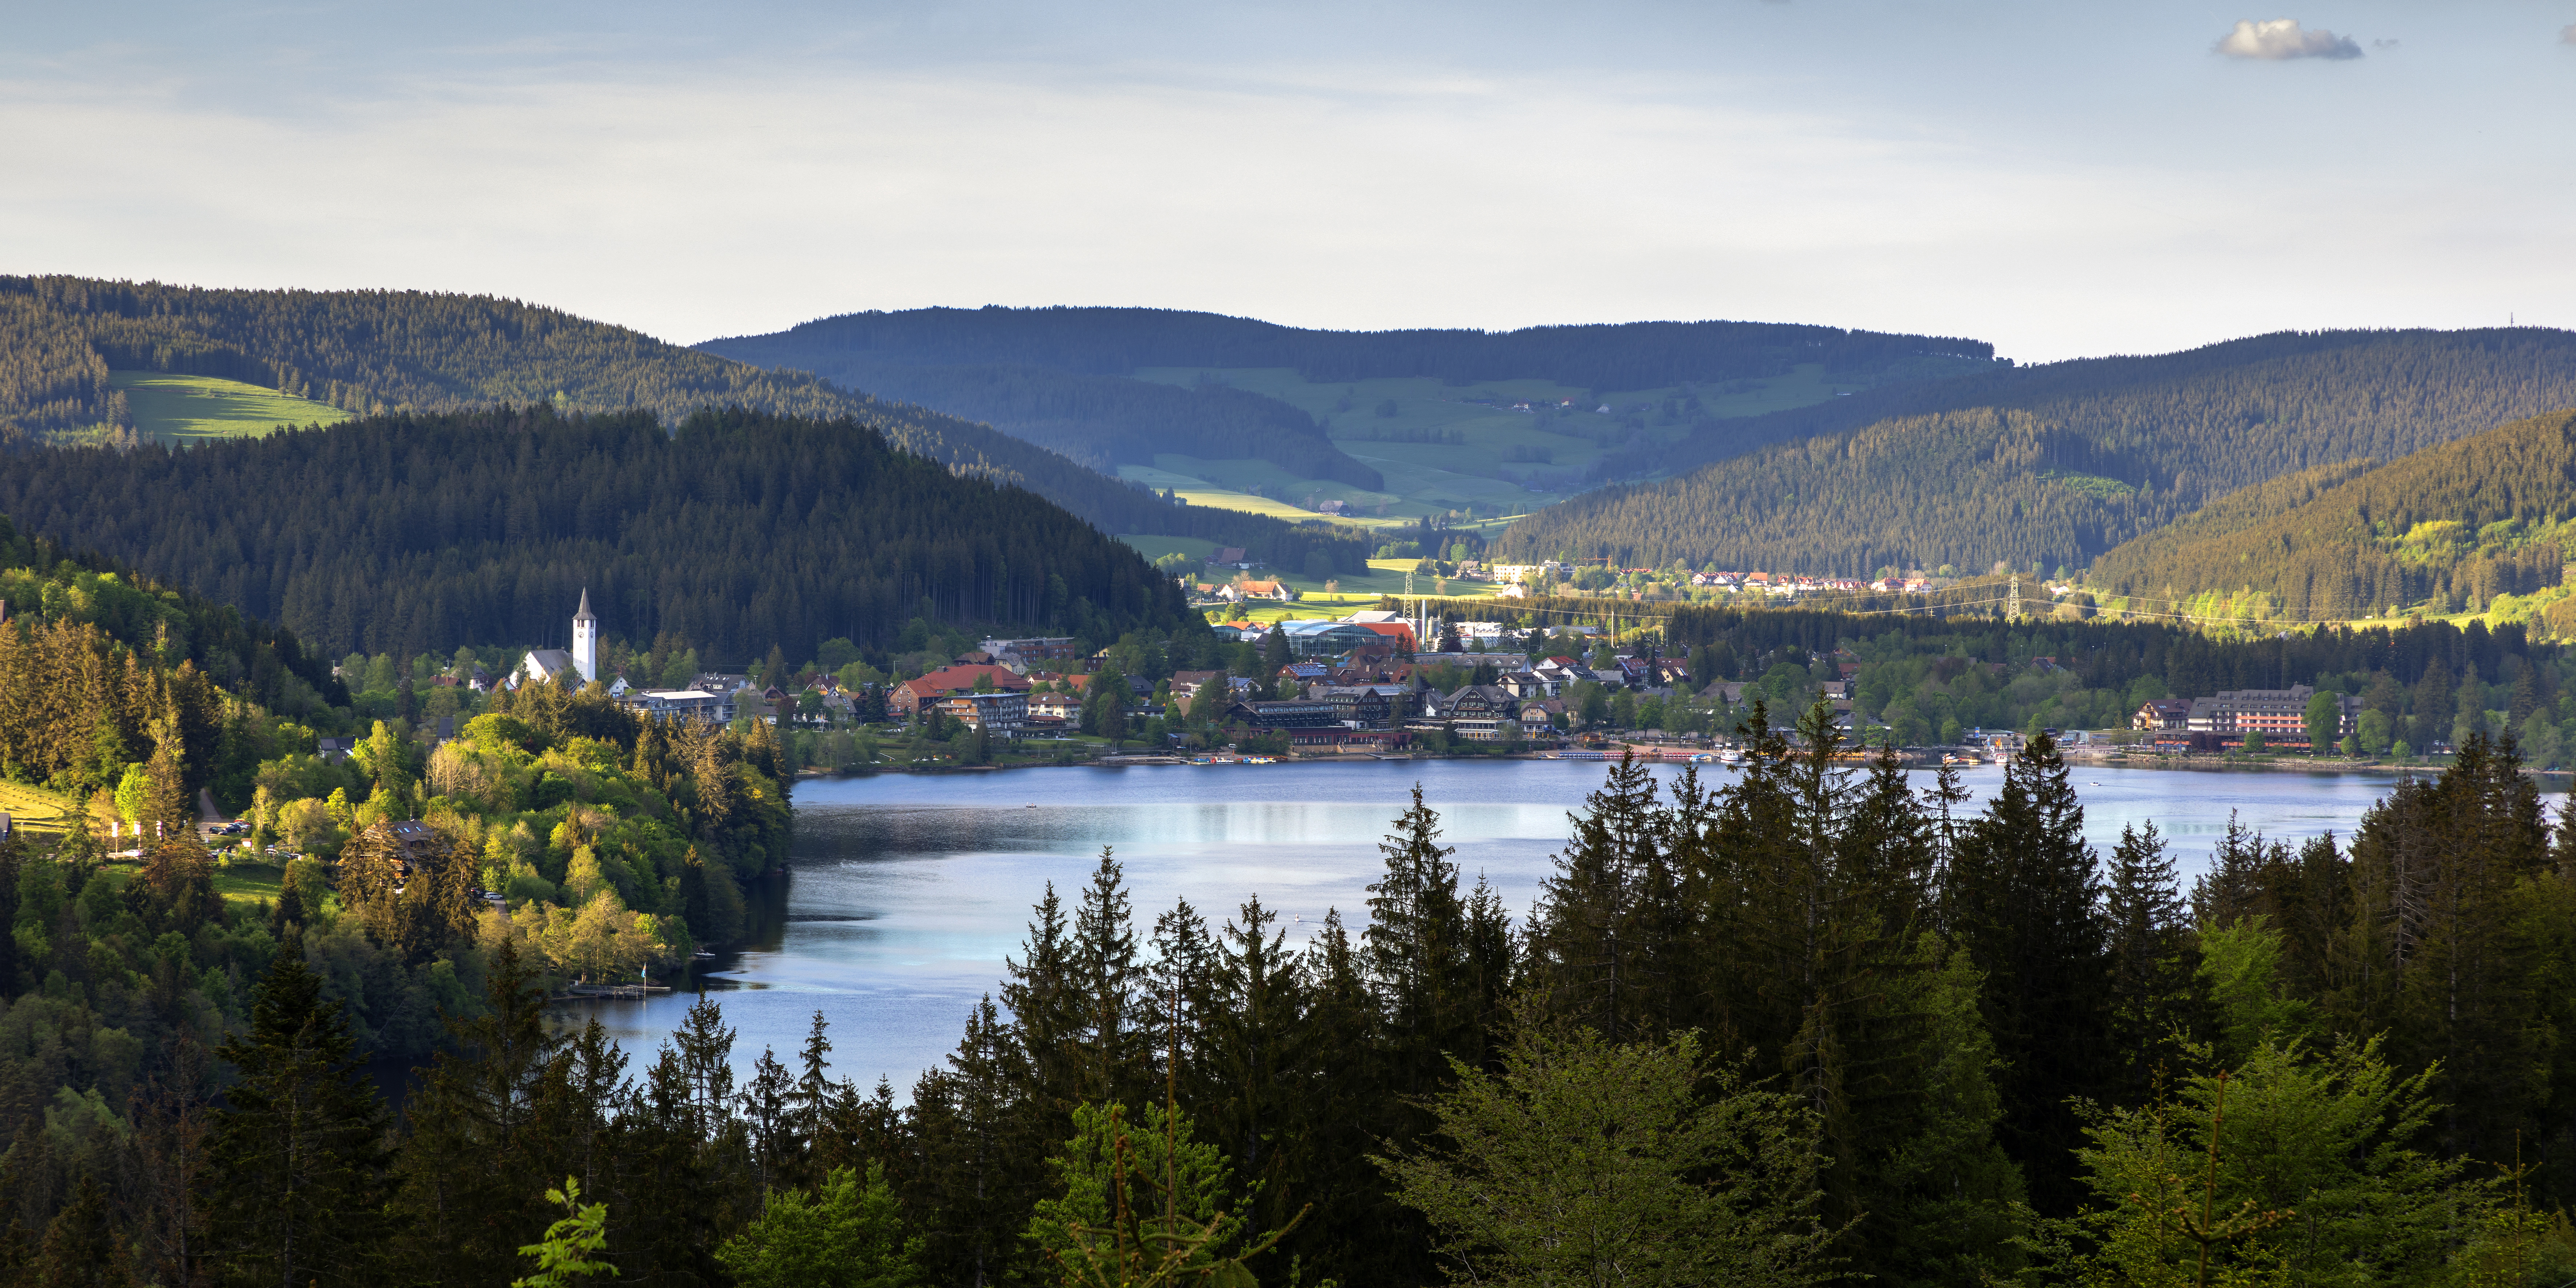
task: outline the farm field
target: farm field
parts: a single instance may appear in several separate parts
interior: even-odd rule
[[[11,816],[14,829],[47,836],[57,836],[67,831],[75,803],[68,798],[19,783],[0,781],[0,812]]]
[[[264,436],[282,426],[328,425],[352,418],[345,410],[242,382],[206,376],[112,370],[111,385],[124,392],[138,432],[148,439],[177,444],[215,438]]]
[[[1636,390],[1586,390],[1545,380],[1502,380],[1453,387],[1433,378],[1388,378],[1336,384],[1312,382],[1290,369],[1144,368],[1134,374],[1139,379],[1184,386],[1209,378],[1288,403],[1316,417],[1342,450],[1380,469],[1405,512],[1413,514],[1470,506],[1527,509],[1553,503],[1579,489],[1583,475],[1605,451],[1679,439],[1690,431],[1682,401],[1696,396],[1702,414],[1724,419],[1821,402],[1848,390],[1826,379],[1821,364],[1804,364],[1773,378]],[[1200,472],[1196,476],[1240,489],[1244,482]],[[1325,491],[1324,498],[1359,500]],[[1269,467],[1264,462],[1224,462]]]

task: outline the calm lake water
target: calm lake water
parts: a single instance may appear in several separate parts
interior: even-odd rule
[[[1440,815],[1467,882],[1486,875],[1516,915],[1529,907],[1568,829],[1566,814],[1603,780],[1600,763],[1426,761],[1284,765],[1037,769],[966,775],[885,775],[798,786],[795,853],[788,879],[768,889],[754,942],[713,962],[699,977],[739,1033],[735,1062],[746,1070],[765,1045],[791,1064],[817,1009],[830,1021],[834,1072],[870,1087],[882,1074],[904,1097],[920,1071],[945,1059],[978,997],[998,990],[1006,956],[1018,953],[1032,905],[1052,881],[1070,910],[1105,844],[1123,863],[1141,940],[1157,915],[1184,897],[1215,925],[1254,893],[1278,913],[1293,945],[1309,937],[1326,911],[1337,907],[1355,934],[1365,919],[1365,888],[1382,869],[1376,846],[1417,780]],[[2125,824],[2153,821],[2195,872],[2234,813],[2269,837],[2297,841],[2329,831],[2347,835],[2393,777],[2261,772],[2076,767],[2089,838],[2106,853]],[[568,1021],[596,1014],[642,1068],[693,999],[678,995],[645,1002],[603,1002],[565,1008]],[[1963,774],[1982,802],[2003,776],[1991,765]],[[1677,776],[1679,766],[1657,766],[1659,780]]]

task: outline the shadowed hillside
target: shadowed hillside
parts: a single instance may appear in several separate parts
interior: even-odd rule
[[[1678,464],[1772,443],[1666,481],[1603,489],[1527,518],[1501,538],[1505,554],[1611,554],[1627,564],[1685,561],[1857,575],[1886,566],[1985,568],[2001,560],[2023,569],[2075,566],[2240,488],[2306,469],[2364,458],[2389,459],[2576,402],[2576,333],[2524,328],[2457,332],[2351,332],[2266,336],[2162,357],[2091,360],[1864,392],[1823,404],[1730,423],[1726,435],[1698,434],[1675,455]]]

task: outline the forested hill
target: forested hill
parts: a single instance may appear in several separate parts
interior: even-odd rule
[[[2259,337],[2161,357],[2099,359],[1873,390],[1814,407],[1732,422],[1725,442],[1700,434],[1669,464],[1686,465],[1764,441],[1774,444],[1665,481],[1604,489],[1523,520],[1500,539],[1506,555],[1572,551],[1658,565],[1672,561],[1863,575],[1883,566],[1984,568],[1999,560],[2024,569],[2075,566],[2237,489],[2305,469],[2362,458],[2390,459],[2576,402],[2576,332],[2519,328],[2475,331],[2339,332]]]
[[[1707,321],[1536,327],[1506,333],[1469,330],[1320,331],[1201,312],[1134,308],[986,308],[857,313],[812,321],[780,333],[709,341],[700,349],[768,367],[801,369],[977,419],[1087,462],[1151,464],[1156,453],[1270,460],[1297,475],[1380,489],[1378,472],[1334,447],[1313,417],[1273,398],[1216,387],[1180,389],[1127,378],[1145,368],[1286,368],[1319,383],[1430,376],[1453,386],[1493,380],[1542,379],[1595,391],[1648,389],[1695,382],[1778,376],[1802,364],[1822,364],[1830,378],[1858,381],[1968,369],[1992,359],[1992,346],[1975,340],[1853,331],[1821,326]]]
[[[63,277],[0,277],[0,447],[28,447],[48,433],[131,422],[110,370],[176,372],[236,379],[365,414],[546,402],[566,411],[647,410],[668,423],[706,406],[736,406],[775,414],[862,421],[905,450],[1034,490],[1109,531],[1208,537],[1270,554],[1275,562],[1299,562],[1318,534],[1294,537],[1276,520],[1175,506],[1041,447],[970,421],[849,391],[803,371],[772,371],[653,339],[633,330],[496,297],[389,291],[220,290]],[[1338,562],[1357,567],[1366,547],[1354,537]]]
[[[2228,497],[2166,530],[2119,546],[2094,563],[2087,584],[2107,594],[2173,597],[2197,592],[2249,590],[2271,596],[2278,609],[2290,618],[2352,618],[2430,601],[2437,612],[2485,606],[2500,594],[2526,594],[2558,583],[2576,533],[2576,412],[2560,412],[2518,422],[2406,457],[2325,487],[2305,478]]]
[[[165,669],[189,663],[216,683],[277,712],[301,717],[324,705],[347,705],[348,695],[326,659],[309,653],[293,633],[199,594],[163,585],[115,561],[75,550],[24,529],[0,512],[0,615],[19,623],[52,621],[94,629],[106,640]]]
[[[917,364],[1012,363],[1119,376],[1147,366],[1291,367],[1313,381],[1344,382],[1384,377],[1429,376],[1457,384],[1535,376],[1600,389],[1641,389],[1689,381],[1774,375],[1798,363],[1821,362],[1834,371],[1874,369],[1916,355],[1992,359],[1992,345],[1962,338],[1888,334],[1808,325],[1715,321],[1548,326],[1501,332],[1460,329],[1423,329],[1370,332],[1313,330],[1203,312],[1136,308],[985,308],[858,312],[814,321],[771,335],[712,341],[699,347],[752,361],[818,370],[848,360],[898,361]]]
[[[1171,581],[1081,519],[1019,488],[955,474],[849,421],[822,422],[739,410],[694,413],[668,434],[650,413],[562,414],[545,406],[378,416],[335,427],[177,449],[51,449],[0,456],[0,508],[27,528],[122,558],[155,576],[288,625],[322,652],[440,653],[464,644],[563,641],[565,620],[585,587],[605,632],[641,641],[671,630],[716,658],[751,660],[776,645],[807,657],[823,639],[844,636],[872,648],[911,618],[1115,639],[1128,628],[1200,625]]]

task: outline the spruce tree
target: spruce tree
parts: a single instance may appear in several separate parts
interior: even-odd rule
[[[1582,813],[1569,815],[1575,834],[1554,859],[1555,873],[1544,879],[1529,941],[1531,982],[1551,1015],[1592,1028],[1613,1043],[1658,1039],[1670,1021],[1679,936],[1674,933],[1679,895],[1661,845],[1662,832],[1652,775],[1632,758],[1625,757],[1609,770],[1605,785],[1588,796]]]
[[[1071,961],[1081,1035],[1074,1089],[1077,1102],[1104,1104],[1130,1101],[1149,1082],[1149,1048],[1153,1038],[1150,1007],[1140,1006],[1139,990],[1144,981],[1122,868],[1106,846],[1075,915]]]
[[[2002,1140],[2024,1172],[2032,1204],[2044,1215],[2066,1216],[2080,1196],[2073,1183],[2073,1151],[2083,1140],[2076,1100],[2097,1094],[2106,1068],[2110,995],[2096,858],[2081,836],[2083,814],[2054,741],[2043,733],[2008,763],[2001,791],[1963,837],[1942,890],[1947,921],[1973,966],[1984,973],[1983,1011],[2002,1063]]]
[[[518,1248],[538,1241],[549,1221],[543,1191],[569,1172],[572,1161],[561,1126],[542,1115],[549,1078],[559,1078],[564,1039],[550,1032],[535,975],[506,940],[487,967],[486,1013],[477,1017],[450,1016],[448,1027],[453,1049],[439,1052],[405,1108],[412,1134],[397,1164],[400,1185],[391,1206],[394,1230],[393,1255],[408,1275],[454,1284],[506,1282],[518,1267]]]
[[[356,1285],[379,1283],[384,1275],[385,1113],[355,1045],[341,1002],[321,999],[321,979],[304,964],[301,937],[290,935],[253,991],[249,1028],[227,1039],[217,1051],[237,1072],[209,1141],[209,1260],[227,1282]]]
[[[2107,865],[2103,889],[2110,973],[2109,1049],[2119,1065],[2107,1088],[2112,1104],[2141,1104],[2152,1091],[2160,1067],[2180,1068],[2181,1045],[2199,1035],[2203,1014],[2197,941],[2179,886],[2178,867],[2153,823],[2124,829]]]
[[[1077,1046],[1082,1019],[1075,979],[1074,949],[1058,893],[1049,881],[1027,927],[1028,935],[1019,958],[1004,961],[1008,978],[1002,989],[1002,1005],[1011,1013],[1010,1029],[1023,1082],[1015,1091],[1035,1112],[1054,1119],[1067,1114],[1079,1100]]]
[[[1275,913],[1254,896],[1223,927],[1216,944],[1210,1004],[1200,1036],[1203,1093],[1196,1100],[1201,1135],[1222,1150],[1234,1173],[1252,1188],[1251,1232],[1257,1237],[1288,1224],[1303,1200],[1292,1196],[1300,1173],[1319,1174],[1313,1139],[1302,1129],[1317,1051],[1307,1009],[1306,985]]]
[[[1446,1076],[1449,1055],[1473,1055],[1475,1008],[1467,980],[1469,937],[1452,848],[1440,844],[1439,815],[1424,803],[1420,784],[1414,785],[1411,806],[1395,820],[1395,831],[1380,842],[1384,875],[1369,887],[1370,922],[1362,937],[1370,978],[1385,1036],[1384,1057],[1388,1091],[1398,1096],[1417,1097],[1429,1094]]]

